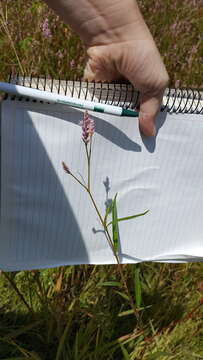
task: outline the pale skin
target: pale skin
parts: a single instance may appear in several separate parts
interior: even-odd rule
[[[72,28],[80,37],[86,46],[88,59],[84,73],[84,78],[88,80],[103,81],[117,80],[121,78],[127,78],[140,92],[139,127],[143,135],[148,136],[153,136],[156,134],[155,123],[156,116],[160,109],[163,95],[169,80],[167,72],[151,34],[142,16],[136,1],[137,0],[45,0],[48,5],[53,8],[65,23],[69,24]]]

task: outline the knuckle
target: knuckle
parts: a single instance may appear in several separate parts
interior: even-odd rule
[[[160,79],[160,81],[159,86],[160,90],[165,90],[166,88],[169,84],[169,77],[167,72],[165,71],[162,75]]]

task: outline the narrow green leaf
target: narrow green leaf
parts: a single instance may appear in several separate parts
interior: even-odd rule
[[[118,314],[118,317],[121,317],[129,315],[134,314],[134,310],[132,309],[130,310],[124,311]]]
[[[116,290],[114,291],[121,296],[123,298],[128,301],[129,301],[129,297],[124,293],[120,292]]]
[[[142,298],[141,291],[141,285],[140,276],[140,272],[139,268],[136,268],[135,271],[135,276],[134,280],[135,284],[135,293],[136,307],[139,308],[140,308]]]
[[[106,224],[107,218],[109,214],[112,209],[112,202],[108,207],[107,205],[106,212],[104,219],[105,224]]]
[[[114,248],[116,253],[118,253],[118,238],[119,240],[118,228],[117,211],[116,201],[117,193],[116,194],[113,201],[112,208],[112,232]]]
[[[74,359],[74,360],[78,360],[79,350],[79,345],[78,347],[79,343],[79,330],[76,334],[75,342],[74,346],[75,344]]]
[[[138,311],[146,310],[147,309],[152,307],[152,305],[148,305],[148,306],[139,307]]]
[[[128,220],[142,216],[143,216],[149,212],[149,210],[146,211],[142,213],[130,216],[119,218],[117,218],[117,222]],[[108,226],[112,224],[113,223],[111,222],[106,225]]]
[[[113,281],[106,281],[108,282],[99,283],[98,286],[115,286],[120,287],[123,285],[119,282]]]
[[[26,360],[29,358],[25,357],[11,357],[7,358],[2,358],[2,360]]]
[[[129,354],[125,348],[121,343],[120,345],[121,349],[125,360],[130,360],[130,358]]]
[[[40,320],[35,322],[20,328],[16,330],[12,331],[11,332],[7,334],[7,339],[9,340],[13,338],[15,338],[23,334],[28,332],[31,329],[39,325],[43,320]]]
[[[66,325],[63,333],[61,337],[58,345],[57,352],[55,360],[57,360],[61,359],[61,354],[63,350],[64,346],[68,333],[69,330],[72,322],[73,315],[71,313],[69,316],[69,319]]]
[[[151,360],[164,359],[167,355],[167,360],[169,355],[170,356],[173,355],[167,352],[158,351],[158,352],[152,354],[147,357],[147,360]]]

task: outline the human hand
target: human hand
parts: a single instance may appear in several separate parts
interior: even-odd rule
[[[168,82],[168,76],[164,65],[157,49],[154,43],[151,39],[143,40],[131,39],[130,41],[118,42],[103,45],[88,47],[87,52],[89,58],[84,73],[84,78],[91,81],[108,81],[117,80],[120,78],[125,78],[129,80],[140,93],[139,105],[139,124],[140,130],[144,135],[149,136],[155,135],[155,118],[160,109],[162,101],[163,94]]]
[[[122,77],[127,78],[135,87],[140,93],[139,123],[141,132],[147,136],[155,135],[155,118],[160,108],[164,91],[168,83],[168,75],[157,48],[149,30],[139,10],[136,0],[127,0],[123,1],[119,0],[57,0],[45,0],[61,17],[68,24],[78,33],[86,46],[87,50],[88,59],[84,75],[85,79],[99,81],[109,81],[118,79]]]

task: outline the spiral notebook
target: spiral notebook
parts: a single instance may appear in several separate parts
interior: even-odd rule
[[[154,139],[140,136],[137,118],[120,117],[99,113],[89,112],[90,117],[95,120],[95,131],[92,144],[91,173],[92,193],[100,211],[103,216],[107,205],[117,194],[117,204],[118,218],[148,211],[146,215],[126,221],[119,222],[119,238],[118,255],[121,263],[134,263],[146,261],[173,262],[190,262],[203,260],[203,223],[202,219],[203,207],[203,100],[202,93],[194,90],[167,90],[164,96],[163,105],[164,110],[159,114],[156,121],[157,134]],[[62,160],[81,181],[86,181],[87,173],[86,155],[79,122],[83,117],[83,111],[62,105],[49,104],[8,95],[1,103],[1,179],[0,270],[11,271],[45,268],[71,264],[112,264],[116,262],[105,236],[98,217],[86,192],[71,176],[65,173],[62,167]],[[106,103],[130,107],[136,106],[138,94],[130,84],[101,84],[78,81],[67,81],[36,78],[19,77],[9,80],[14,83]]]

